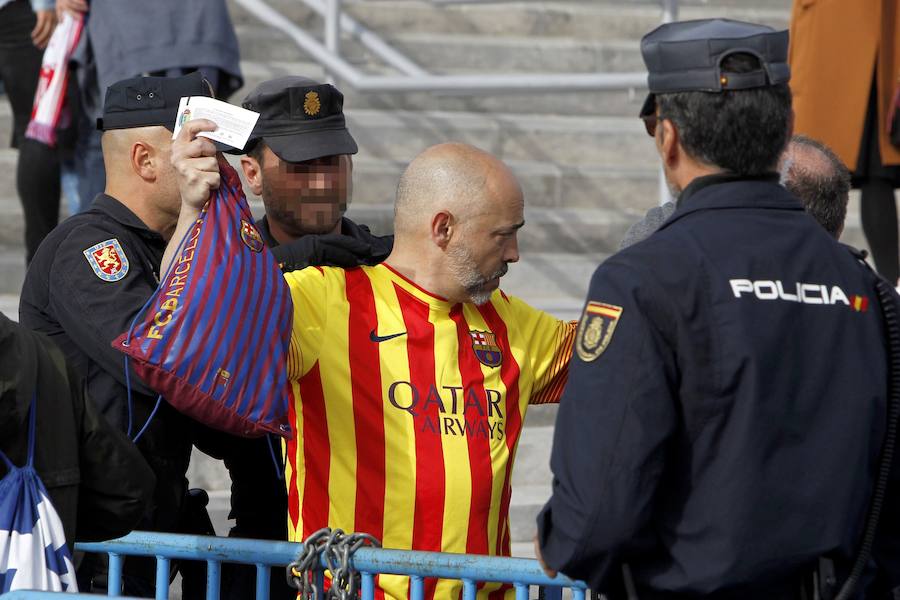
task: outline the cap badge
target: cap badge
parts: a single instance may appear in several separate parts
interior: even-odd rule
[[[261,236],[255,226],[251,223],[242,219],[241,222],[241,238],[245,245],[253,251],[258,253],[262,251],[265,246]]]
[[[310,116],[315,116],[319,114],[321,108],[321,104],[318,93],[314,91],[306,92],[303,108],[305,113]]]
[[[623,311],[622,307],[599,302],[592,301],[586,306],[579,324],[575,347],[579,358],[586,363],[597,359],[606,349],[610,342],[619,319]]]
[[[106,282],[113,282],[121,280],[127,275],[129,268],[129,262],[118,239],[113,238],[97,244],[83,251],[84,255],[97,277]]]

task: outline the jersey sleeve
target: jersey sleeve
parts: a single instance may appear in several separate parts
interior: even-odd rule
[[[129,246],[129,239],[116,237],[117,233],[97,223],[74,228],[58,247],[50,269],[49,309],[56,316],[61,327],[81,350],[121,384],[126,385],[124,355],[111,346],[112,341],[129,329],[133,321],[156,289],[144,271],[151,267],[140,260],[138,251]],[[119,268],[115,276],[104,278],[95,269],[90,257],[90,249],[106,242],[115,242],[121,252]],[[133,372],[129,375],[131,387],[139,393],[155,395]]]
[[[568,383],[559,406],[550,461],[553,474],[551,498],[538,516],[538,539],[543,558],[549,566],[575,578],[588,580],[592,588],[603,592],[607,573],[640,544],[639,536],[650,517],[658,483],[664,468],[665,446],[677,427],[676,389],[677,369],[670,336],[657,326],[668,323],[660,294],[647,289],[653,283],[623,262],[607,261],[595,273],[576,336]]]
[[[529,404],[543,404],[559,402],[568,377],[569,365],[572,354],[572,347],[577,323],[560,320],[545,312],[534,308],[515,297],[509,297],[516,322],[522,326],[528,337],[528,356],[534,376],[535,383]]]
[[[337,276],[336,269],[317,267],[309,267],[301,270],[288,272],[284,275],[289,287],[293,303],[293,316],[292,331],[288,356],[288,377],[292,380],[298,380],[310,370],[317,361],[322,342],[329,301],[328,288],[329,278]]]

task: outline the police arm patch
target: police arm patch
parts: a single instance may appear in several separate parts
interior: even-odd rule
[[[623,307],[592,301],[587,304],[580,320],[575,345],[577,354],[582,361],[589,362],[596,360],[608,347],[619,319],[623,311]]]
[[[127,275],[129,268],[129,262],[118,239],[113,238],[99,243],[84,250],[84,255],[97,277],[104,281],[109,282],[119,281]]]

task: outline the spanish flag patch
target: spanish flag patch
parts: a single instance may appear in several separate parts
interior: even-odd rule
[[[592,301],[587,304],[580,320],[575,344],[577,354],[582,361],[589,362],[595,360],[605,351],[609,344],[619,319],[623,311],[623,307],[599,302]]]

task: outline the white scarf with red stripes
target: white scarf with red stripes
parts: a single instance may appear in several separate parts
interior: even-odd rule
[[[69,72],[68,65],[69,59],[79,41],[83,27],[83,15],[75,15],[66,11],[51,37],[44,53],[30,121],[26,131],[26,137],[42,142],[52,147],[56,145],[56,132],[61,120],[64,105]]]

